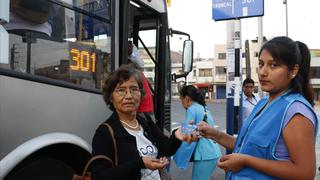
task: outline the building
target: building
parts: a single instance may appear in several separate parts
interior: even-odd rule
[[[319,104],[320,98],[320,49],[312,49],[310,50],[311,56],[311,82],[313,89],[314,96],[314,100]]]
[[[213,85],[213,89],[214,97],[217,99],[222,99],[226,98],[227,85],[227,56],[226,45],[215,45],[214,50],[215,54],[214,55],[214,59],[215,59],[213,67],[214,71]],[[258,70],[258,46],[257,41],[252,41],[249,44],[250,69],[249,69],[251,73],[251,77],[255,82],[255,92],[257,93],[259,90],[259,82],[257,74]],[[242,52],[241,61],[240,63],[241,67],[240,74],[242,74],[242,80],[244,80],[247,76],[245,52]],[[234,68],[234,64],[232,64],[228,65],[232,68]],[[232,81],[234,79],[229,79],[228,81]],[[242,51],[244,51],[244,48],[242,48]]]
[[[215,45],[214,50],[214,54],[213,73],[213,95],[214,99],[225,99],[226,97],[226,69],[227,65],[226,56],[226,45]]]
[[[212,99],[214,98],[213,93],[213,59],[211,58],[203,59],[199,58],[198,57],[194,63],[194,67],[193,70],[188,76],[188,84],[192,84],[196,86],[201,91],[204,93],[206,98],[208,99]]]
[[[215,51],[214,58],[215,60],[213,64],[213,95],[215,99],[225,98],[226,92],[226,87],[227,81],[226,76],[227,60],[226,49],[226,45],[215,45],[214,49]],[[311,57],[311,84],[313,89],[314,97],[315,101],[319,102],[320,98],[320,49],[310,49]],[[250,67],[251,77],[255,82],[255,93],[262,94],[259,83],[258,74],[258,56],[259,52],[258,45],[256,40],[252,40],[249,44],[250,55]],[[245,53],[243,51],[241,62],[241,67],[242,81],[247,77],[247,73]],[[244,48],[241,49],[244,51]]]
[[[139,51],[140,57],[144,62],[144,74],[148,80],[152,88],[154,88],[154,78],[155,80],[154,73],[155,69],[155,64],[152,59],[149,55],[143,48],[139,48]],[[172,65],[171,63],[172,73],[180,74],[182,70],[182,52],[179,52],[171,51],[171,57]],[[178,97],[178,83],[184,79],[180,78],[177,82],[172,82],[172,93],[173,97]],[[153,55],[155,54],[155,48],[148,48],[150,54]]]
[[[185,81],[187,85],[191,84],[196,86],[205,93],[207,99],[226,99],[227,83],[227,60],[226,45],[222,44],[214,46],[214,58],[195,58],[194,60],[192,72],[190,72],[186,79],[180,77],[176,82],[172,82],[172,94],[173,98],[179,98],[179,82]],[[311,83],[313,88],[314,96],[316,101],[320,101],[320,49],[311,49]],[[259,52],[257,40],[252,40],[249,44],[250,70],[250,76],[255,82],[255,93],[259,93],[262,94],[259,83],[258,74],[258,56]],[[153,87],[154,82],[154,63],[146,51],[139,48],[140,56],[144,61],[144,73]],[[182,52],[178,52],[172,51],[171,54],[172,66],[171,64],[172,73],[180,74],[182,69]],[[247,77],[247,73],[245,53],[242,52],[241,65],[242,81]],[[155,50],[154,48],[149,48],[150,53],[154,54]],[[242,51],[245,50],[243,45]],[[234,66],[232,63],[230,66]]]
[[[211,99],[214,97],[212,93],[213,89],[213,59],[204,59],[198,58],[194,60],[192,71],[189,74],[186,79],[182,78],[177,79],[176,82],[172,82],[172,94],[173,98],[179,98],[179,85],[182,82],[186,82],[187,85],[191,84],[197,86],[206,96],[206,98]],[[146,51],[142,49],[139,49],[140,56],[144,61],[144,73],[146,77],[147,77],[152,87],[153,86],[154,80],[153,74],[154,70],[154,64],[152,60]],[[171,51],[171,57],[172,65],[171,63],[172,73],[181,74],[182,68],[182,52]],[[154,54],[155,49],[149,48],[150,54]]]

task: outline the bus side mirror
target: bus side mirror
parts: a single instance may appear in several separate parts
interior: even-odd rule
[[[185,40],[183,46],[183,58],[182,56],[183,63],[182,68],[183,72],[188,74],[188,73],[192,71],[193,61],[193,41],[191,40]]]

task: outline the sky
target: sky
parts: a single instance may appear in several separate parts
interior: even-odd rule
[[[169,26],[174,29],[189,33],[191,38],[194,42],[194,57],[209,58],[214,58],[214,44],[226,44],[226,21],[221,21],[215,22],[212,18],[212,0],[171,0],[171,5],[168,9]],[[288,36],[294,40],[298,40],[307,44],[310,49],[320,49],[320,0],[287,0],[288,14]],[[263,33],[268,39],[277,36],[286,35],[286,15],[285,6],[282,0],[264,0]],[[247,39],[251,40],[256,38],[258,35],[258,18],[255,17],[251,18],[245,18],[241,19],[241,38],[243,42]],[[171,45],[172,50],[178,49],[175,45]]]

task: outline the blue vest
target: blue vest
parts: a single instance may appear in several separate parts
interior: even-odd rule
[[[282,127],[285,116],[289,107],[293,102],[298,101],[306,105],[313,112],[315,119],[315,136],[316,138],[318,127],[318,120],[316,115],[314,112],[312,107],[308,101],[301,95],[297,93],[293,93],[290,90],[278,97],[263,109],[263,108],[267,103],[269,99],[268,97],[262,98],[255,107],[250,115],[249,115],[247,120],[245,121],[237,138],[236,144],[233,152],[236,153],[247,154],[255,157],[262,158],[270,160],[278,160],[275,156],[275,148],[282,131]],[[257,171],[254,169],[249,167],[245,167],[236,173],[228,172],[226,179],[231,180],[238,180],[255,179],[264,180],[277,179]]]

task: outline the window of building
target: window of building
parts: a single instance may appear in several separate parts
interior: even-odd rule
[[[196,70],[193,70],[193,76],[196,76]]]
[[[320,77],[320,67],[311,67],[311,78],[314,78],[319,79]]]
[[[225,75],[226,73],[226,68],[223,66],[219,66],[217,67],[216,68],[216,75]]]
[[[212,69],[199,69],[199,77],[211,77],[212,75]]]
[[[218,53],[218,59],[226,59],[226,53]]]
[[[147,67],[149,68],[144,68],[144,71],[147,72],[153,72],[153,68],[151,67],[152,68]]]
[[[242,74],[246,74],[247,71],[246,68],[242,68]]]

